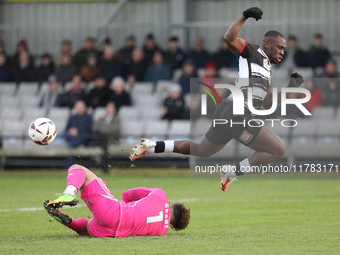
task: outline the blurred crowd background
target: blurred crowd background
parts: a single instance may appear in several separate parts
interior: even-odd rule
[[[105,10],[105,31],[88,26],[80,12],[80,3],[34,4],[0,4],[0,10],[3,14],[3,22],[13,21],[13,25],[0,24],[0,107],[1,147],[6,150],[27,149],[36,149],[26,134],[29,123],[37,117],[45,116],[51,118],[57,125],[59,135],[54,145],[62,148],[81,148],[97,146],[105,147],[113,145],[122,147],[134,145],[137,139],[143,136],[159,139],[201,138],[210,125],[210,119],[215,106],[208,99],[208,116],[200,116],[200,97],[195,95],[196,91],[190,91],[190,78],[200,78],[204,83],[213,84],[217,79],[234,84],[238,70],[238,56],[232,53],[222,38],[232,19],[241,15],[244,6],[236,1],[118,1],[114,3],[87,3],[82,5],[86,14],[92,8],[95,14],[101,9],[104,13],[105,6],[113,7],[111,15]],[[323,28],[335,27],[339,20],[332,22],[335,5],[326,1],[311,1],[310,8],[319,7],[321,19],[307,16],[309,10],[302,8],[300,15],[283,10],[285,16],[278,16],[275,7],[287,5],[289,1],[263,1],[261,7],[265,12],[264,21],[249,21],[241,36],[249,42],[260,45],[263,34],[270,29],[276,29],[284,33],[287,43],[283,61],[278,65],[273,66],[272,85],[279,87],[286,86],[291,73],[297,71],[305,77],[304,87],[311,91],[312,98],[306,105],[307,109],[317,116],[340,122],[340,114],[338,110],[340,95],[337,36]],[[303,118],[301,111],[292,105],[285,117],[278,110],[270,118]],[[319,138],[316,134],[319,124],[314,122],[310,139],[297,139],[306,147],[316,143]],[[53,24],[57,12],[50,11],[64,10],[65,20],[70,22],[61,33],[58,26],[64,23],[59,19]],[[47,13],[51,14],[47,25],[40,27],[35,23]],[[223,17],[222,5],[228,16],[223,18],[229,21],[208,20],[215,16]],[[79,20],[78,24],[70,21],[71,9]],[[340,130],[336,129],[336,133],[328,134],[338,142]],[[36,17],[27,14],[32,8],[38,10]],[[290,131],[284,135],[288,142],[292,141]],[[142,10],[150,15],[145,16],[146,21],[142,24]],[[89,15],[96,25],[98,15]],[[222,97],[229,95],[221,89],[218,94]],[[25,16],[30,25],[22,26]],[[306,1],[301,1],[300,7],[308,6]],[[290,6],[297,7],[298,3],[293,1]],[[305,97],[294,93],[290,97]],[[166,13],[164,7],[169,7],[170,12]],[[17,11],[22,14],[15,20]],[[78,33],[69,33],[74,28]],[[325,147],[330,141],[325,138]],[[185,8],[190,14],[182,13]],[[326,10],[332,10],[327,17]],[[166,20],[163,25],[162,14]]]

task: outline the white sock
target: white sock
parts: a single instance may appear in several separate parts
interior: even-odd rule
[[[164,140],[165,146],[164,152],[166,153],[173,152],[174,148],[174,140],[166,140],[165,142]]]
[[[63,193],[69,194],[70,195],[74,195],[72,196],[76,195],[77,191],[78,193],[78,189],[73,185],[68,185]]]
[[[240,171],[244,173],[247,173],[252,172],[252,169],[248,158],[247,158],[243,160],[239,163],[240,167]]]

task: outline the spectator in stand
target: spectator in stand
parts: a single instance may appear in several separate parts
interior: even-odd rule
[[[95,87],[90,91],[86,97],[86,102],[88,107],[96,108],[97,107],[105,107],[108,102],[109,102],[110,96],[110,91],[107,85],[107,81],[104,77],[100,76],[95,79]]]
[[[193,63],[190,59],[189,59],[185,61],[183,65],[183,74],[180,78],[178,82],[182,88],[182,92],[183,96],[188,93],[190,93],[190,79],[193,78],[198,78],[198,76],[195,70],[195,67]],[[191,91],[194,92],[196,91]]]
[[[14,70],[14,81],[18,83],[23,82],[30,82],[35,80],[35,71],[34,67],[31,63],[29,54],[27,52],[23,52],[20,54],[19,61],[19,65],[16,66]]]
[[[76,67],[77,67],[79,71],[87,62],[89,55],[95,56],[97,59],[98,55],[98,51],[95,48],[95,39],[91,37],[87,37],[85,41],[85,45],[83,49],[80,50],[75,54],[74,59],[74,63]]]
[[[167,98],[165,100],[161,111],[162,119],[166,119],[170,121],[176,119],[182,119],[184,112],[185,103],[181,93],[182,91],[181,86],[176,83],[172,83],[170,87],[170,96]]]
[[[316,85],[323,91],[325,91],[330,79],[332,79],[339,78],[340,76],[338,71],[337,70],[337,62],[333,59],[329,59],[326,63],[324,70],[325,71],[316,76],[319,79],[316,79],[317,83]]]
[[[6,55],[5,55],[2,53],[0,53],[0,82],[6,82],[11,80],[12,74],[12,70],[10,66],[7,62],[7,60]]]
[[[73,148],[81,146],[87,146],[89,141],[92,130],[93,121],[91,116],[87,113],[87,109],[86,105],[84,101],[78,100],[74,107],[76,113],[70,117],[67,124],[66,129],[63,134],[67,141],[69,148]]]
[[[153,57],[156,52],[162,52],[162,49],[158,46],[156,42],[153,34],[148,34],[146,38],[146,40],[143,48],[145,60],[146,60],[147,64],[150,64],[152,61]]]
[[[340,106],[340,94],[339,83],[339,79],[330,79],[330,80],[326,89],[324,93],[324,106],[332,106],[336,108],[336,107]]]
[[[63,56],[67,54],[68,55],[70,56],[72,63],[72,44],[70,40],[63,40],[61,43],[61,51],[53,56],[54,63],[56,67],[62,65],[63,61]]]
[[[103,58],[104,53],[108,48],[112,48],[113,50],[111,39],[107,37],[102,43],[101,51],[98,54],[98,58],[100,62]]]
[[[318,78],[339,78],[339,72],[337,70],[337,64],[336,60],[332,59],[328,59],[325,65],[324,72],[318,75]]]
[[[212,57],[212,61],[216,64],[218,69],[223,68],[238,68],[238,60],[239,56],[234,54],[229,48],[229,47],[226,41],[225,41],[223,37],[220,43],[220,47],[219,50],[215,53],[214,53]]]
[[[61,64],[56,68],[55,73],[56,76],[59,82],[61,82],[61,83],[64,87],[66,83],[67,82],[71,81],[73,77],[77,74],[77,70],[76,66],[72,64],[72,57],[69,53],[65,53],[62,57],[61,60]]]
[[[17,50],[14,56],[12,57],[11,62],[12,67],[18,67],[21,65],[20,62],[20,58],[22,54],[22,53],[26,53],[28,55],[29,65],[32,68],[34,68],[34,58],[29,54],[28,47],[27,43],[25,39],[22,39],[17,45]]]
[[[109,47],[104,50],[103,57],[100,63],[100,76],[101,76],[105,77],[107,81],[111,81],[114,77],[120,75],[121,73],[121,62],[118,55],[113,49],[114,48]]]
[[[47,53],[46,53],[44,54],[43,54],[40,66],[36,69],[36,79],[39,83],[40,84],[47,81],[47,80],[54,72],[54,66],[51,55]]]
[[[197,68],[204,68],[207,62],[209,61],[210,57],[210,56],[207,50],[204,49],[204,43],[202,38],[197,38],[195,42],[195,48],[188,51],[187,56],[187,58],[191,59]]]
[[[84,98],[84,89],[80,75],[74,75],[72,79],[72,83],[70,88],[65,92],[59,95],[57,101],[56,106],[61,107],[66,107],[73,108],[76,101],[83,100]]]
[[[317,87],[314,83],[313,79],[307,79],[305,82],[305,88],[310,91],[311,94],[311,98],[306,104],[307,109],[312,113],[314,109],[314,108],[319,107],[324,105],[324,101],[323,94],[320,88]],[[305,95],[301,93],[300,97],[304,99]]]
[[[100,69],[99,67],[97,58],[95,54],[89,54],[88,57],[87,62],[81,69],[79,73],[82,78],[85,82],[89,82],[94,81],[97,76],[99,75]]]
[[[45,92],[42,96],[40,100],[39,106],[44,108],[49,109],[55,106],[57,106],[57,100],[60,94],[58,81],[56,77],[56,76],[53,75],[48,78],[49,88],[49,90]]]
[[[155,53],[153,57],[152,63],[148,65],[148,66],[145,77],[145,81],[153,82],[154,88],[155,90],[158,81],[161,80],[170,80],[171,78],[171,70],[170,66],[166,63],[164,61],[163,56],[161,52],[155,52]]]
[[[123,78],[118,76],[112,80],[111,85],[110,101],[116,102],[115,103],[115,104],[117,111],[118,112],[121,106],[125,105],[127,106],[131,105],[131,98],[128,92],[126,92],[125,87],[125,82]]]
[[[288,38],[287,48],[286,48],[284,53],[284,57],[280,63],[279,62],[279,67],[282,68],[286,69],[290,71],[297,67],[305,67],[306,65],[306,57],[305,52],[301,50],[298,46],[298,42],[297,37],[293,35],[289,35]]]
[[[128,65],[131,64],[132,60],[132,53],[135,48],[135,39],[134,35],[131,35],[127,36],[125,41],[125,45],[124,47],[120,49],[120,54],[122,62],[124,65]]]
[[[170,65],[172,74],[175,69],[182,68],[183,63],[185,60],[185,54],[180,48],[178,42],[178,38],[175,36],[171,36],[169,39],[169,43],[167,52],[165,54],[165,61]]]
[[[307,65],[313,68],[322,67],[326,65],[327,60],[331,58],[331,54],[330,53],[326,47],[323,42],[323,38],[321,34],[315,34],[313,39],[313,43],[310,48],[308,52],[306,54],[306,61]]]
[[[108,144],[106,143],[113,144],[117,144],[120,138],[120,120],[117,114],[117,110],[114,102],[110,101],[106,106],[106,115],[104,116],[94,123],[93,132],[95,132],[99,145]]]
[[[218,73],[217,66],[214,62],[210,61],[211,62],[207,62],[207,64],[205,66],[205,74],[203,78],[203,82],[209,85],[213,86],[217,83],[215,79],[221,78],[220,77]]]
[[[3,54],[4,55],[6,59],[6,62],[9,66],[10,64],[10,60],[9,56],[6,51],[5,48],[4,42],[0,40],[0,54]]]
[[[135,48],[132,53],[132,62],[128,64],[124,64],[124,69],[123,73],[124,73],[123,77],[126,79],[129,84],[133,84],[137,81],[142,82],[140,81],[144,81],[147,67],[146,61],[144,57],[144,53],[142,49],[138,48]]]

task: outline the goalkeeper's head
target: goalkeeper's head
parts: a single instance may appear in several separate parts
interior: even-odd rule
[[[172,204],[171,209],[172,211],[170,224],[173,230],[177,230],[176,231],[185,229],[188,225],[190,220],[190,209],[185,207],[185,205],[181,203],[177,203],[173,205]]]

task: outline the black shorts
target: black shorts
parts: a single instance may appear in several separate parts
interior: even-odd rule
[[[205,135],[206,138],[212,143],[218,145],[226,144],[232,139],[236,140],[247,146],[251,145],[259,133],[262,128],[262,125],[254,120],[252,120],[252,116],[250,114],[242,115],[233,115],[233,107],[231,101],[218,106],[214,112],[212,125]],[[220,121],[216,121],[216,119],[220,119]],[[220,124],[225,122],[227,122],[226,124]],[[214,125],[214,119],[215,121],[215,128]]]

